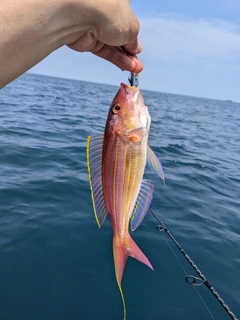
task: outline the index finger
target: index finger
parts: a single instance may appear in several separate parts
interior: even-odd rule
[[[103,45],[100,50],[96,51],[92,51],[94,54],[109,61],[117,66],[122,70],[126,70],[132,72],[138,73],[142,71],[143,67],[143,66],[142,62],[132,55],[127,54],[122,50],[118,47],[109,46],[107,45]]]
[[[131,26],[132,24],[132,29],[130,33],[130,37],[126,43],[122,46],[125,51],[129,54],[130,54],[134,55],[139,53],[142,51],[142,47],[141,44],[138,39],[138,35],[140,27],[139,24],[138,19],[134,16],[136,15],[132,15],[132,19],[133,19]]]

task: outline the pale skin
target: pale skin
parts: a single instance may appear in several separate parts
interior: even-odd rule
[[[88,51],[111,62],[123,70],[139,73],[143,67],[142,63],[133,56],[141,51],[141,45],[138,40],[139,24],[137,19],[131,9],[128,0],[0,0],[0,89],[4,86],[19,76],[42,60],[52,52],[65,45],[72,49],[80,52],[84,52]],[[124,51],[129,53],[128,56]]]

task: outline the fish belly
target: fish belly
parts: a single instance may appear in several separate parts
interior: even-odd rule
[[[114,233],[120,238],[124,237],[128,232],[128,225],[140,188],[146,162],[146,139],[144,139],[139,143],[126,142],[118,137],[113,136],[109,139],[104,139],[103,148],[103,157],[102,176],[104,197],[107,211],[110,217]]]

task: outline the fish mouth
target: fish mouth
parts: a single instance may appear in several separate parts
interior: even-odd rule
[[[128,93],[130,93],[126,90],[129,90],[133,92],[136,92],[140,90],[139,87],[131,86],[124,83],[122,83],[120,84],[123,89]]]

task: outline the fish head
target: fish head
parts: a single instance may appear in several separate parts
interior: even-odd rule
[[[139,142],[149,134],[151,119],[148,110],[147,106],[145,106],[143,98],[140,91],[139,87],[129,86],[123,83],[122,82],[118,91],[111,104],[109,111],[106,127],[107,130],[111,131],[111,133],[125,140],[132,142]]]

